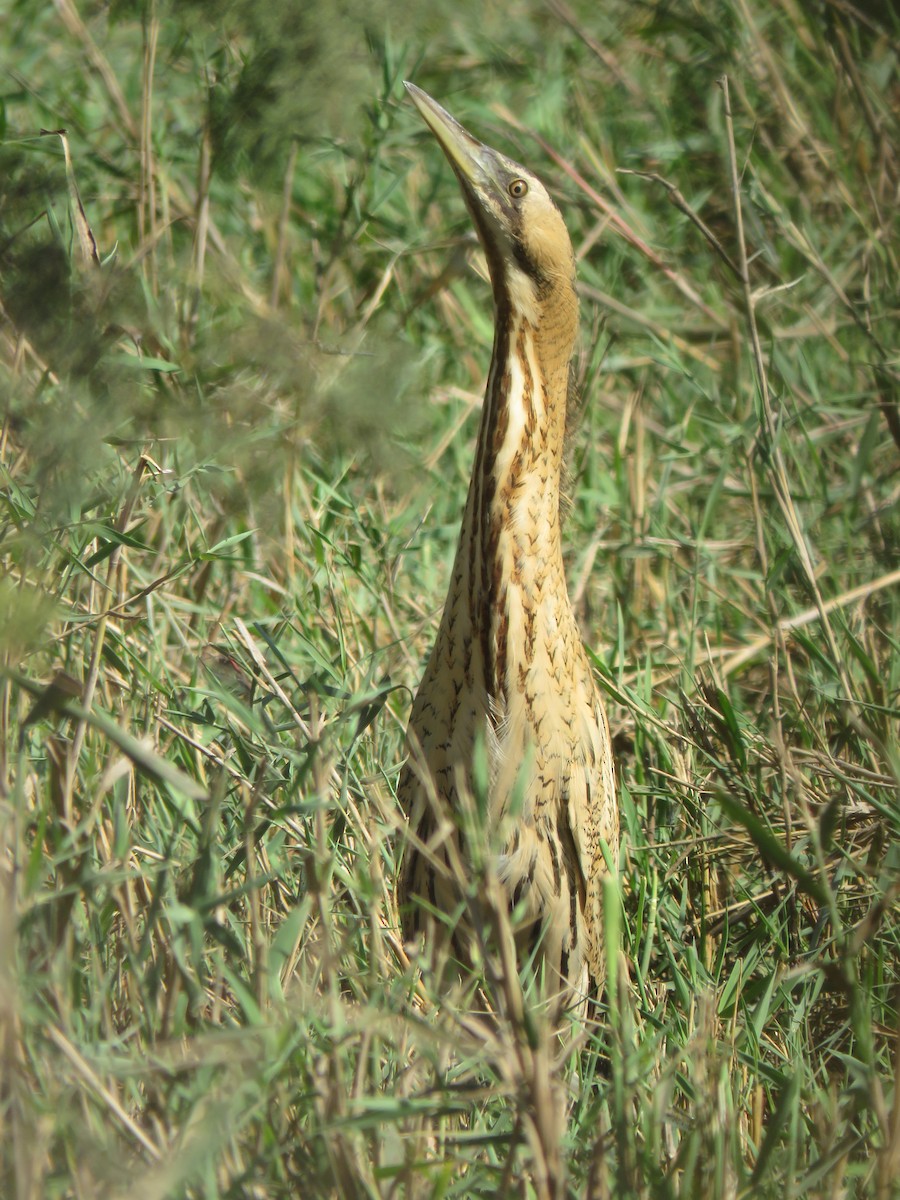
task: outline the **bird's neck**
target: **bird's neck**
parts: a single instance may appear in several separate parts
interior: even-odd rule
[[[559,484],[563,455],[568,385],[568,361],[548,361],[538,330],[526,317],[498,315],[492,363],[486,389],[474,469],[467,507],[480,521],[476,535],[490,543],[489,529],[526,518],[530,523],[558,529]],[[526,497],[530,504],[527,514],[521,511]]]
[[[560,479],[564,448],[569,366],[577,309],[573,291],[570,311],[552,306],[553,319],[498,308],[493,359],[485,397],[474,470],[467,501],[460,552],[468,561],[457,563],[457,579],[467,581],[456,601],[469,607],[473,648],[478,647],[488,696],[502,700],[512,673],[521,669],[520,656],[528,652],[511,634],[511,624],[527,629],[548,621],[564,620],[571,618],[563,568],[560,535]]]

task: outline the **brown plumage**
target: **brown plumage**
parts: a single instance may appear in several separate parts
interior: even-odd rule
[[[422,90],[405,85],[455,171],[487,259],[494,293],[495,337],[474,464],[454,567],[441,625],[413,706],[408,729],[409,756],[401,774],[397,793],[410,826],[398,891],[407,935],[449,932],[457,959],[470,963],[481,934],[477,905],[462,903],[460,873],[497,881],[513,915],[519,966],[532,956],[542,970],[544,992],[575,1003],[603,982],[602,910],[603,844],[617,861],[618,817],[608,726],[569,600],[560,541],[560,485],[571,357],[578,325],[574,254],[562,217],[545,188],[531,172],[476,140]]]

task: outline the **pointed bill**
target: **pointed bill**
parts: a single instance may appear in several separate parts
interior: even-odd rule
[[[470,134],[457,120],[424,91],[410,82],[405,81],[404,85],[426,123],[438,141],[461,182],[471,188],[496,191],[497,154]]]

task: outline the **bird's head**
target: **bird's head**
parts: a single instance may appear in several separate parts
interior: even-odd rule
[[[440,144],[459,181],[487,259],[498,305],[507,302],[537,325],[544,300],[551,294],[558,298],[561,291],[570,295],[573,307],[575,262],[571,241],[560,212],[541,181],[523,166],[477,140],[428,94],[411,83],[404,84],[422,116]]]

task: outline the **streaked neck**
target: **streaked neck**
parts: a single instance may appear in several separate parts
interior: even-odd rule
[[[544,321],[537,328],[529,319],[498,306],[494,352],[487,386],[473,474],[466,507],[462,544],[469,555],[466,570],[473,634],[480,646],[488,695],[501,698],[506,690],[511,659],[519,648],[509,644],[508,622],[511,605],[521,612],[535,611],[547,586],[561,591],[567,604],[560,543],[559,497],[568,386],[568,368],[571,337],[547,339]]]

